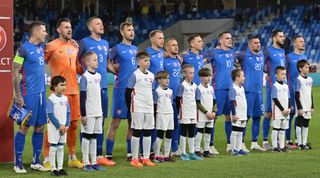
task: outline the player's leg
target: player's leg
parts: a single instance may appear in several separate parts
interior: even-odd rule
[[[58,170],[57,172],[56,161],[56,153],[58,148],[58,144],[50,144],[49,154],[49,158],[51,167],[51,175],[59,175]]]
[[[77,94],[75,95],[67,95],[70,107],[70,124],[69,128],[67,132],[67,137],[68,157],[68,167],[72,167],[81,168],[83,167],[83,164],[77,159],[76,154],[76,144],[78,136],[77,137],[78,131],[78,121],[80,118],[80,102],[79,95]]]
[[[42,149],[43,141],[43,135],[44,127],[47,122],[46,105],[46,96],[45,92],[41,93],[36,95],[39,96],[34,99],[38,100],[37,105],[37,110],[36,119],[34,127],[34,131],[32,136],[33,156],[33,160],[31,164],[31,169],[42,171],[50,171],[50,169],[48,169],[44,168],[42,164],[40,162],[40,157]]]
[[[166,121],[168,121],[168,122],[165,141],[164,144],[164,161],[168,162],[172,162],[176,161],[171,157],[170,158],[170,153],[172,142],[173,133],[174,129],[174,118],[173,113],[171,114],[166,115]]]
[[[174,113],[173,117],[174,115],[174,128],[172,140],[172,156],[180,156],[181,152],[178,150],[180,133],[180,125],[179,121],[178,116],[177,108],[175,100],[174,100],[172,105],[173,107]]]
[[[302,144],[306,150],[311,149],[310,145],[307,144],[308,137],[309,123],[310,119],[304,118],[303,117],[302,126]]]
[[[265,116],[263,122],[263,148],[267,150],[271,150],[273,148],[269,145],[268,141],[268,138],[270,129],[270,125],[272,113],[271,102],[271,89],[269,85],[267,83],[266,92],[266,99]]]
[[[245,152],[247,151],[243,149],[243,135],[244,129],[246,126],[246,121],[240,121],[239,130],[237,137],[236,146],[237,150],[239,150],[239,154],[243,155],[247,155],[248,153],[249,152]]]
[[[201,144],[202,138],[204,133],[205,123],[204,121],[198,121],[197,125],[196,123],[197,132],[195,138],[195,145],[194,149],[196,154],[199,156],[201,156],[200,149],[201,151]]]
[[[209,150],[211,154],[215,154],[215,155],[219,154],[219,153],[215,147],[214,144],[214,138],[215,128],[216,118],[213,122],[213,126],[210,131],[211,136],[210,137],[210,148]]]
[[[286,152],[285,145],[285,130],[288,129],[288,119],[284,119],[286,118],[282,119],[281,120],[280,129],[278,135],[279,143],[279,147],[282,152]]]
[[[131,161],[132,155],[131,140],[133,132],[132,128],[130,127],[131,125],[131,121],[132,123],[131,115],[129,118],[129,115],[127,121],[128,123],[126,139],[127,151],[127,161]]]
[[[95,117],[93,118],[94,122],[93,125],[94,123],[93,135],[92,133],[91,138],[89,142],[89,150],[91,161],[92,168],[96,170],[97,171],[102,171],[106,170],[106,169],[98,164],[97,163],[97,136],[98,134],[102,134],[103,130],[102,123],[104,118],[102,117],[104,116],[99,116],[101,117]]]
[[[154,114],[152,113],[144,113],[143,116],[142,128],[143,130],[143,155],[144,159],[143,160],[143,164],[147,166],[155,166],[155,164],[151,162],[150,158],[149,160],[150,155],[151,145],[151,133],[154,128]]]
[[[154,144],[153,145],[153,150],[155,153],[155,157],[154,161],[159,163],[163,162],[162,156],[160,152],[162,141],[164,137],[164,133],[167,129],[168,123],[168,121],[166,122],[165,114],[161,114],[157,113],[156,116],[156,123],[157,137]]]
[[[64,169],[63,170],[64,154],[64,143],[65,141],[62,143],[59,142],[57,146],[57,163],[59,176],[64,176],[68,175]],[[65,133],[64,137],[66,135]]]
[[[296,128],[296,132],[297,142],[300,149],[302,146],[302,131],[303,123],[302,125],[303,119],[303,117],[301,116],[297,116],[296,121],[297,121]]]
[[[48,169],[51,169],[51,165],[49,159],[49,154],[51,145],[48,141],[48,130],[47,128],[44,135],[43,144],[43,155],[44,157],[43,166]]]
[[[210,143],[211,131],[213,127],[214,121],[208,121],[210,122],[206,122],[204,130],[204,151],[203,156],[206,157],[214,157],[214,154],[210,153]]]
[[[24,127],[20,126],[19,130],[16,133],[14,140],[14,148],[15,156],[14,169],[16,173],[26,173],[28,172],[24,169],[23,164],[22,157],[24,149],[25,142],[25,138],[29,128],[29,126]]]
[[[285,131],[287,146],[291,148],[296,148],[296,147],[293,142],[291,138],[292,128],[292,121],[294,120],[295,110],[295,103],[294,88],[290,88],[290,104],[291,110],[290,114],[289,123],[288,122],[289,126],[288,129]]]
[[[108,115],[108,92],[107,88],[102,88],[101,91],[101,102],[103,114],[102,129],[102,134],[97,134],[97,149],[98,165],[100,159],[103,160],[103,150],[104,132],[104,127],[105,119],[107,119]]]
[[[275,119],[273,120],[272,121],[272,126],[273,128],[271,137],[272,145],[272,151],[275,152],[281,152],[281,151],[278,147],[278,138],[281,125],[281,120],[279,119]]]
[[[196,123],[196,119],[193,119],[189,125],[188,132],[188,140],[189,152],[189,156],[191,160],[203,160],[203,158],[202,157],[197,155],[196,153],[195,155],[195,131]]]
[[[139,161],[139,153],[140,137],[142,133],[142,129],[143,115],[140,113],[134,113],[134,112],[130,114],[132,118],[131,127],[133,131],[132,137],[131,139],[132,159],[130,163],[131,166],[136,167],[143,167],[143,163],[142,165]]]
[[[186,152],[186,136],[187,138],[189,124],[188,124],[181,122],[180,125],[180,136],[179,140],[180,144],[181,158],[181,160],[190,160],[189,156]],[[183,120],[182,118],[181,121]]]
[[[263,97],[262,93],[256,93],[257,96],[256,97],[254,101],[254,106],[251,111],[252,113],[252,128],[251,126],[252,134],[252,138],[251,149],[253,150],[264,151],[266,150],[259,146],[258,141],[259,134],[260,130],[260,124],[261,116],[262,116],[264,112]]]

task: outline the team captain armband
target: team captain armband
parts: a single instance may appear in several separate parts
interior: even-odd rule
[[[13,61],[16,63],[21,64],[22,65],[24,61],[24,58],[20,56],[17,54],[16,54]]]
[[[27,56],[27,52],[25,48],[23,47],[19,47],[13,61],[14,62],[22,65],[26,56]]]

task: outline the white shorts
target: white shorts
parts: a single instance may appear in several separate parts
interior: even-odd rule
[[[94,134],[101,134],[102,132],[102,116],[98,117],[87,117],[87,124],[85,125],[84,126],[81,122],[81,133]]]
[[[157,113],[156,116],[156,129],[159,130],[165,130],[163,131],[170,130],[174,130],[174,118],[173,113],[165,114],[161,113]]]
[[[181,118],[183,119],[179,119],[179,123],[182,124],[196,124],[197,122],[196,118]]]
[[[232,121],[232,126],[234,126],[244,128],[246,127],[246,124],[247,120],[238,120],[236,121]]]
[[[214,120],[210,120],[204,121],[200,120],[202,121],[198,121],[198,123],[196,125],[197,128],[202,128],[206,127],[209,128],[213,128],[214,126]]]
[[[285,118],[281,119],[276,119],[272,120],[272,127],[278,129],[288,129],[289,127],[289,119]]]
[[[53,124],[49,123],[47,124],[48,134],[48,142],[51,144],[66,143],[66,139],[67,135],[66,133],[62,134],[60,133],[59,129],[56,129],[56,128]]]
[[[131,115],[132,119],[131,123],[131,127],[132,129],[143,130],[150,130],[155,128],[154,125],[154,113],[146,113],[132,112]]]

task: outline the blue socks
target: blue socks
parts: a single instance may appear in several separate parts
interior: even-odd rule
[[[252,142],[257,142],[260,130],[260,119],[262,118],[258,117],[253,117],[252,120],[253,120],[251,129],[252,133]]]
[[[131,153],[131,139],[127,139],[126,141],[127,147],[127,153]]]
[[[230,144],[230,137],[232,130],[232,126],[231,121],[225,121],[225,126],[224,124],[225,130],[225,131],[227,139],[227,143]]]
[[[154,128],[151,132],[151,151],[153,151],[153,145],[156,140],[157,136],[157,130]]]
[[[289,128],[285,131],[286,136],[286,140],[288,141],[291,140],[291,135],[292,125],[292,121],[294,118],[294,114],[290,114],[289,124]]]
[[[211,129],[210,145],[211,146],[215,145],[214,144],[214,130],[215,126]],[[215,122],[213,123],[215,124]]]
[[[112,155],[114,144],[114,140],[108,139],[106,139],[106,155],[111,157]]]
[[[32,164],[36,164],[40,163],[40,155],[42,150],[43,138],[43,132],[39,133],[40,132],[33,132],[32,140],[33,150],[33,159]]]
[[[24,148],[25,142],[25,135],[20,132],[17,132],[15,136],[14,142],[15,156],[15,165],[20,166],[22,165],[22,156]]]
[[[97,141],[96,139],[97,145],[97,156],[99,156],[103,155],[102,151],[103,149],[104,133],[104,119],[103,117],[102,128],[102,134],[97,134]]]
[[[270,123],[271,119],[270,118],[266,118],[266,116],[263,121],[263,141],[268,141],[268,137],[270,128]]]

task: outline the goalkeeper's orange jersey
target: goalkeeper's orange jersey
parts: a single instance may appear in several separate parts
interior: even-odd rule
[[[70,41],[66,42],[58,39],[55,39],[46,45],[45,52],[45,61],[48,62],[51,72],[51,78],[58,75],[63,76],[66,80],[66,90],[64,94],[79,94],[79,92],[77,80],[77,73],[81,74],[82,70],[77,59],[78,47]]]

